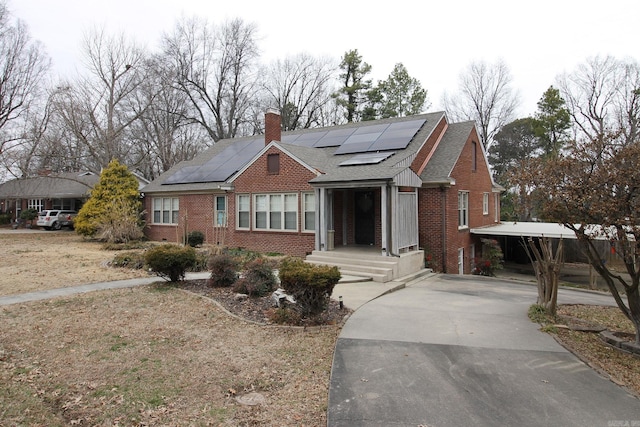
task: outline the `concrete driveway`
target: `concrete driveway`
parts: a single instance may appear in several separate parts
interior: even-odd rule
[[[334,358],[330,387],[328,417],[328,426],[430,426],[640,426],[640,400],[598,374],[562,347],[550,336],[542,332],[527,317],[527,309],[536,299],[536,287],[502,280],[470,276],[442,276],[433,277],[365,304],[349,318],[339,337]],[[614,304],[612,297],[571,290],[561,290],[559,303]]]

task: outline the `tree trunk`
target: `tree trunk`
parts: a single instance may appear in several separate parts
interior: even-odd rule
[[[549,238],[543,237],[537,239],[538,245],[534,239],[530,237],[527,242],[523,243],[527,254],[532,263],[537,280],[538,294],[538,304],[544,307],[547,312],[552,315],[556,315],[557,305],[557,294],[559,283],[559,273],[564,262],[563,253],[563,242],[561,238],[554,255],[553,251],[552,242]]]

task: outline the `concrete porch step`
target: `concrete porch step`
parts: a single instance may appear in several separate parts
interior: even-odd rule
[[[338,267],[342,274],[346,275],[368,277],[374,281],[384,283],[392,280],[397,276],[398,266],[398,258],[384,257],[380,255],[326,251],[315,251],[306,257],[306,262],[322,265],[329,265]]]

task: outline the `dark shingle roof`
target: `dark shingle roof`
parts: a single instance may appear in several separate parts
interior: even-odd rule
[[[311,168],[321,172],[319,176],[311,180],[312,183],[345,182],[391,179],[408,167],[412,160],[439,123],[445,116],[444,111],[409,117],[384,119],[370,122],[359,122],[325,128],[307,129],[282,133],[282,141],[294,142],[277,142],[280,146]],[[300,145],[296,143],[301,135],[310,136],[313,140],[313,134],[342,129],[349,129],[418,120],[423,118],[425,122],[405,148],[395,150],[393,155],[376,164],[369,164],[346,166],[339,166],[344,161],[351,158],[356,154],[335,154],[338,147],[317,148]],[[234,144],[248,147],[240,152],[246,165],[264,148],[264,144],[248,144],[251,140],[263,139],[264,135],[242,138],[222,140],[200,154],[190,161],[181,162],[142,189],[146,193],[204,191],[210,191],[225,185],[230,176],[224,181],[208,182],[179,182],[171,185],[167,180],[178,172],[196,170],[209,162],[215,163],[215,158]],[[473,125],[472,121],[455,125],[451,125],[434,156],[445,162],[435,170],[427,167],[425,178],[429,178],[433,175],[449,174]],[[451,142],[454,147],[444,147]]]
[[[421,180],[425,183],[439,183],[448,182],[464,146],[470,134],[474,127],[474,121],[466,121],[468,122],[455,123],[449,124],[447,129],[443,137],[431,158],[420,175]]]
[[[99,176],[88,172],[77,172],[73,173],[64,173],[48,176],[41,176],[16,179],[0,184],[0,199],[5,198],[81,198],[87,196],[89,191],[99,181]]]

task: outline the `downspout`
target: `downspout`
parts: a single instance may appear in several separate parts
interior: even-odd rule
[[[441,211],[442,219],[442,261],[441,259],[442,265],[442,272],[446,274],[446,263],[447,245],[446,222],[446,192],[444,186],[440,186],[440,190],[442,195],[442,213]]]

